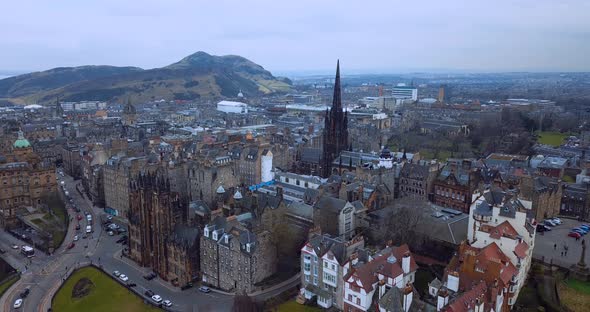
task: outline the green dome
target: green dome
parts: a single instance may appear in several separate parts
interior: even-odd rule
[[[14,142],[13,147],[16,148],[26,148],[31,147],[31,145],[29,141],[25,138],[22,131],[19,131],[18,135],[18,139]]]

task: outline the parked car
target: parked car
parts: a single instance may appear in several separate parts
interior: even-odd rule
[[[110,236],[114,236],[114,232],[112,231],[108,231],[108,235]]]
[[[577,231],[581,233],[585,234],[589,233],[587,232],[589,231],[582,228],[576,227],[578,228],[573,228],[572,231]]]
[[[119,276],[119,280],[120,279],[125,282],[129,280],[129,278],[124,274],[120,274]]]
[[[109,220],[109,221],[113,219],[113,216],[111,215],[107,215],[107,220]]]
[[[169,300],[163,300],[163,302],[161,302],[165,305],[163,306],[170,307],[172,306],[172,302]]]
[[[153,272],[151,272],[143,277],[145,278],[143,279],[150,280],[151,280],[157,277],[157,274]]]
[[[590,230],[590,226],[584,224],[582,225],[581,225],[578,227],[582,228],[586,230]]]
[[[552,218],[551,221],[556,224],[558,225],[562,224],[562,220],[561,219],[556,217],[557,218]]]
[[[123,236],[117,240],[116,243],[121,243],[127,240],[127,236]]]
[[[122,274],[118,271],[114,271],[113,274],[114,276],[118,277]]]
[[[193,287],[193,283],[191,282],[190,282],[186,284],[182,286],[181,285],[181,290],[185,290]]]
[[[3,254],[7,252],[3,249],[1,248],[0,248],[0,254]]]
[[[544,220],[544,224],[550,226],[556,226],[556,223],[552,222],[554,221],[548,220]]]
[[[200,288],[199,286],[199,291],[204,292],[202,293],[207,293],[211,292],[210,288],[205,286],[201,286]]]
[[[581,238],[582,235],[580,233],[576,232],[570,232],[568,235],[569,237],[578,238],[578,239]]]
[[[15,244],[12,244],[11,247],[13,249],[19,249],[19,246]]]
[[[79,213],[77,216],[77,220],[82,220],[82,217]]]
[[[155,295],[156,294],[152,291],[148,289],[149,290],[146,290],[144,294],[148,297],[151,297]]]
[[[24,298],[23,299],[27,297],[28,296],[30,292],[30,288],[29,287],[25,288],[22,292],[21,291],[20,298]]]
[[[16,300],[13,305],[13,308],[17,309],[21,307],[23,302],[23,299],[20,298]]]
[[[153,295],[151,298],[154,302],[159,303],[163,301],[164,300],[160,297],[162,296],[157,295]]]
[[[80,224],[77,224],[75,228],[75,230],[80,230],[81,226],[80,228]]]
[[[135,283],[127,283],[127,285],[125,286],[132,288],[130,287],[135,287],[138,285]]]
[[[70,243],[67,247],[67,249],[71,249],[75,247],[75,243],[74,242]]]

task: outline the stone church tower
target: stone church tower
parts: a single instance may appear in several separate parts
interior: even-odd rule
[[[321,175],[326,178],[330,176],[332,172],[332,163],[341,152],[349,147],[348,138],[347,116],[347,112],[343,112],[341,100],[341,90],[340,77],[339,62],[338,60],[337,65],[332,106],[330,110],[326,110],[325,121],[323,132],[323,153],[321,161]]]

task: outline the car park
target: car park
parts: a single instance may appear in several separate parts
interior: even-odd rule
[[[146,290],[144,294],[148,297],[151,297],[155,295],[156,294],[152,291],[148,289],[149,290]]]
[[[162,302],[164,306],[169,307],[173,306],[172,305],[172,302],[169,300],[163,300],[163,302]]]
[[[17,309],[21,307],[23,302],[23,299],[20,298],[16,300],[13,305],[13,308]]]
[[[199,286],[199,291],[204,292],[202,293],[207,293],[211,292],[210,288],[206,286],[201,286],[200,288]]]
[[[129,280],[129,278],[124,274],[120,274],[119,276],[119,280],[120,279],[125,282]]]
[[[113,274],[114,276],[118,277],[122,274],[118,271],[114,271]]]
[[[163,301],[163,300],[160,295],[153,295],[151,298],[154,302],[159,303]]]

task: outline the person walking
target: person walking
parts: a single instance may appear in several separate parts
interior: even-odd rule
[[[557,244],[555,242],[554,246],[554,250],[556,250]]]

